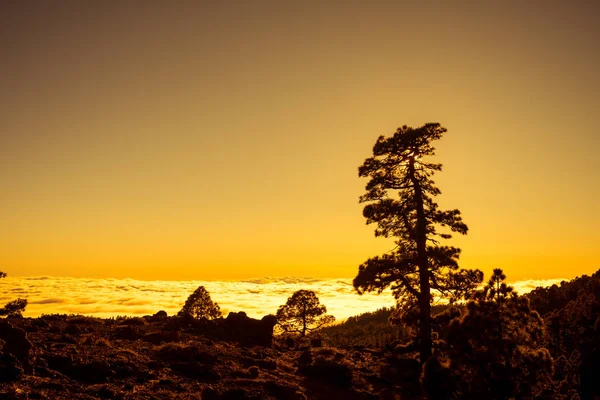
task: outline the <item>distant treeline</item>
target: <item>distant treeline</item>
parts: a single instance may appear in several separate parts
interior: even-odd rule
[[[326,338],[328,344],[335,347],[348,346],[361,346],[373,348],[378,348],[392,345],[397,342],[405,342],[409,340],[414,330],[405,324],[392,324],[393,308],[385,307],[372,312],[368,312],[355,316],[350,317],[341,323],[323,328],[319,331],[322,336]],[[432,307],[432,314],[440,314],[450,306],[446,305],[436,305]]]

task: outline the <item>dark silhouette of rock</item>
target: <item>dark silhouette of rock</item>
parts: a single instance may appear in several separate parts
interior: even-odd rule
[[[219,321],[221,326],[215,339],[220,340],[227,340],[236,342],[244,346],[262,346],[269,347],[272,343],[273,329],[277,321],[275,316],[271,315],[264,316],[261,320],[250,318],[243,312],[237,313],[233,312],[228,315],[226,319]]]
[[[195,361],[182,361],[180,362],[172,362],[168,364],[171,369],[180,375],[203,382],[217,381],[221,378],[220,374],[216,371],[212,365],[209,365]]]
[[[88,363],[82,363],[73,365],[73,367],[67,375],[76,380],[91,383],[97,383],[106,382],[110,378],[114,376],[115,374],[108,363],[100,361],[92,361]]]
[[[312,354],[309,350],[305,350],[299,357],[297,360],[298,368],[298,372],[302,374],[303,373],[305,373],[312,364],[313,360]]]
[[[131,377],[141,377],[143,381],[144,379],[148,378],[148,374],[141,371],[139,369],[134,363],[121,361],[111,362],[111,368],[115,374],[115,378],[119,379],[123,379]]]
[[[0,321],[0,339],[5,342],[2,351],[5,353],[9,353],[15,356],[20,363],[25,372],[29,373],[33,372],[33,369],[30,358],[30,353],[33,346],[27,337],[27,333],[23,329],[12,326],[5,318]]]
[[[68,334],[62,334],[57,340],[57,342],[71,344],[78,344],[77,339],[76,339],[72,336]]]
[[[163,331],[193,332],[215,341],[220,341],[235,342],[242,346],[249,347],[258,346],[271,347],[273,336],[273,328],[277,322],[276,317],[272,315],[268,315],[259,320],[250,318],[243,312],[232,312],[225,318],[219,318],[212,320],[204,318],[195,319],[187,315],[179,315],[174,317],[170,317],[167,322],[163,325]]]
[[[80,335],[82,332],[82,330],[78,325],[74,324],[70,324],[65,328],[64,333],[71,335]]]
[[[90,394],[101,399],[123,399],[124,397],[120,392],[119,390],[105,386],[103,386],[98,389],[92,390]]]
[[[158,344],[174,342],[179,342],[180,338],[179,332],[167,331],[162,331],[158,332],[153,332],[145,335],[140,339],[146,342],[159,345]]]
[[[347,361],[343,359],[338,359],[338,357],[316,356],[309,371],[309,376],[320,380],[324,380],[331,384],[340,387],[349,388],[353,386],[354,376],[353,370],[351,364]]]
[[[136,340],[140,338],[140,335],[137,330],[133,328],[130,326],[125,326],[123,327],[118,327],[111,336],[111,339],[115,340],[127,340],[132,341]]]
[[[22,367],[19,361],[13,354],[0,352],[0,382],[13,382],[17,381],[22,377],[24,372]]]
[[[229,389],[224,392],[220,397],[221,400],[250,400],[251,398],[244,389]]]
[[[215,381],[220,379],[220,374],[214,369],[214,365],[217,361],[217,357],[205,351],[196,346],[184,346],[169,344],[160,348],[156,354],[157,358],[163,361],[174,371],[179,375],[200,381]]]
[[[73,361],[72,357],[68,355],[56,354],[49,354],[45,356],[49,368],[51,369],[68,375],[71,371],[73,367]]]
[[[272,360],[258,360],[256,365],[262,369],[269,370],[275,370],[277,369],[277,365],[276,361]]]
[[[219,394],[215,389],[208,387],[209,388],[205,388],[202,392],[202,400],[217,400],[221,399]]]
[[[218,360],[217,356],[202,350],[196,346],[181,346],[172,344],[168,344],[161,347],[156,354],[157,358],[165,362],[176,361],[193,361],[208,365],[213,365]]]
[[[127,318],[121,321],[120,320],[120,325],[131,326],[142,326],[146,325],[146,323],[143,318],[137,317],[130,317],[132,318]]]
[[[300,400],[305,398],[304,394],[299,393],[297,387],[289,385],[274,381],[270,381],[265,384],[266,389],[278,400],[290,399],[291,400]]]
[[[260,368],[259,370],[258,366],[251,366],[248,370],[248,374],[250,378],[254,379],[258,378],[260,374]]]

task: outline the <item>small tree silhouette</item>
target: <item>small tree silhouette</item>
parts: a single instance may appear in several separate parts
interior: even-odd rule
[[[208,292],[203,286],[199,286],[188,298],[178,315],[183,316],[190,316],[197,319],[201,318],[214,319],[220,317],[222,314],[219,306],[211,300],[210,294]]]
[[[28,302],[26,299],[22,299],[18,298],[19,299],[8,302],[5,306],[0,308],[0,316],[5,316],[20,315],[24,312]],[[0,272],[0,278],[4,278],[8,275],[4,272]]]
[[[306,290],[299,290],[289,297],[285,305],[280,306],[276,314],[279,326],[285,333],[298,333],[303,337],[309,332],[311,332],[325,325],[335,321],[335,317],[331,315],[326,315],[327,310],[325,306],[321,304],[314,291]]]

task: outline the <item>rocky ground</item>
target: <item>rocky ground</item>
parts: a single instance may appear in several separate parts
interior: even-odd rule
[[[418,363],[381,351],[362,348],[333,348],[313,343],[313,347],[301,344],[265,343],[266,338],[271,343],[272,323],[268,334],[256,330],[262,322],[238,314],[215,323],[194,324],[158,313],[154,316],[139,318],[101,319],[77,316],[54,315],[37,318],[17,318],[1,321],[0,335],[5,341],[0,358],[0,398],[27,399],[325,399],[372,399],[419,398],[418,376],[420,371]],[[25,350],[27,341],[31,346],[29,353]]]

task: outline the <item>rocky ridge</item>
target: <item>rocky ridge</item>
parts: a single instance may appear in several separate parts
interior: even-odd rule
[[[412,360],[361,347],[336,348],[323,346],[320,340],[298,343],[273,341],[272,334],[275,321],[270,315],[260,320],[250,319],[243,313],[231,313],[228,317],[212,321],[167,316],[163,311],[151,316],[132,318],[101,319],[81,316],[49,315],[38,318],[15,318],[1,321],[5,330],[10,330],[13,339],[5,341],[0,358],[0,398],[27,399],[209,399],[221,400],[272,399],[393,399],[402,392],[403,398],[418,398],[420,391],[418,386],[419,364]],[[26,347],[29,342],[29,350],[24,353],[13,349]]]

